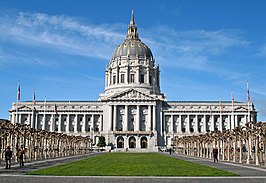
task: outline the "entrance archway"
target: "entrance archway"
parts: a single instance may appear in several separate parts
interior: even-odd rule
[[[124,138],[120,136],[120,137],[117,138],[117,148],[124,148]]]
[[[129,148],[136,148],[136,141],[135,137],[130,137],[129,140]]]
[[[147,148],[147,138],[146,137],[142,137],[140,141],[141,145],[141,148]]]

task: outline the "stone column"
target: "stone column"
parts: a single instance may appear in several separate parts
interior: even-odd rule
[[[59,114],[58,125],[58,132],[61,133],[62,131],[62,116],[63,115]]]
[[[178,123],[179,121],[178,128],[178,132],[182,132],[182,116],[183,115],[179,114],[179,118]]]
[[[205,134],[207,131],[207,120],[206,122],[207,119],[205,114],[203,117],[203,130],[202,130]]]
[[[17,115],[19,116],[19,124],[21,124],[22,116],[21,114]]]
[[[103,131],[102,127],[103,125],[103,115],[100,115],[99,120],[100,120],[99,131]]]
[[[54,123],[55,119],[54,121],[55,118],[53,114],[52,114],[50,118],[50,131],[53,132],[54,132]]]
[[[46,114],[44,112],[43,117],[43,121],[42,130],[45,130],[46,124]]]
[[[105,87],[107,87],[109,83],[108,82],[108,78],[109,80],[108,75],[108,71],[105,71]]]
[[[199,124],[198,119],[198,115],[195,115],[196,120],[195,121],[195,125],[194,132],[198,133],[199,131],[198,132]]]
[[[231,118],[231,125],[230,128],[231,126],[230,130],[235,128],[234,115],[235,114],[232,114],[230,120]]]
[[[109,72],[109,83],[108,84],[109,86],[112,85],[112,73],[110,69]]]
[[[235,128],[238,127],[238,115],[235,115]]]
[[[66,127],[66,132],[69,133],[70,131],[70,114],[67,114]]]
[[[87,123],[86,114],[83,114],[82,123],[82,133],[86,133],[86,127]]]
[[[230,115],[227,115],[227,123],[226,127],[227,125],[226,130],[229,129],[230,129]]]
[[[125,119],[123,127],[124,127],[124,131],[128,131],[128,105],[125,105]]]
[[[78,133],[78,115],[76,113],[74,120],[74,125],[75,123],[74,129],[74,133]]]
[[[38,113],[36,113],[35,116],[35,129],[38,129]]]
[[[16,123],[16,118],[14,113],[12,113],[12,120],[11,118],[12,124],[14,124]]]
[[[136,121],[135,130],[133,131],[139,131],[140,129],[140,107],[138,104],[136,107],[137,112],[136,110]]]
[[[220,117],[219,120],[220,118],[219,123],[219,129],[218,130],[222,131],[223,129],[223,118],[221,114],[220,113]]]
[[[214,121],[214,115],[211,115],[210,118],[211,118],[210,131],[214,131],[215,126]]]
[[[95,132],[93,131],[95,131],[95,126],[94,122],[95,124],[94,119],[94,114],[92,114],[91,121],[91,131]]]
[[[34,111],[32,111],[31,120],[31,128],[35,128],[34,117]]]
[[[109,106],[109,116],[108,127],[109,125],[108,130],[109,131],[111,131],[112,125],[112,106]]]
[[[129,82],[129,66],[127,64],[127,67],[125,75],[125,83],[128,84]]]
[[[170,129],[170,132],[174,133],[174,115],[171,115]]]
[[[187,121],[186,132],[189,133],[190,133],[190,115],[187,115]]]
[[[147,83],[150,83],[150,71],[148,66],[147,71]]]
[[[136,83],[139,84],[140,82],[140,77],[139,79],[140,73],[139,66],[137,67],[136,78]]]
[[[148,105],[148,110],[147,121],[148,119],[147,124],[150,124],[150,127],[152,127],[154,131],[154,126],[152,116],[152,106],[150,105]],[[148,129],[149,130],[152,128]]]
[[[157,113],[156,109],[156,105],[154,105],[153,108],[153,129],[155,132],[157,127],[156,126],[156,111]]]
[[[118,106],[114,105],[114,109],[113,113],[114,117],[113,122],[113,131],[117,131],[116,127],[117,125],[117,107]]]

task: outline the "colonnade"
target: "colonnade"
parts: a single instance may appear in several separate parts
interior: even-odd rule
[[[78,133],[86,133],[91,131],[100,132],[98,131],[103,131],[103,118],[102,114],[95,114],[91,113],[87,114],[87,113],[83,114],[77,113],[50,113],[40,112],[32,111],[34,112],[29,112],[20,114],[20,111],[18,114],[18,119],[15,118],[17,114],[15,113],[12,114],[12,123],[14,123],[18,120],[18,124],[28,125],[32,128],[34,128],[48,131],[52,132],[56,131],[60,133],[63,132],[67,132],[67,133],[71,132]]]
[[[210,131],[218,130],[222,131],[227,129],[230,130],[241,126],[246,123],[247,123],[248,119],[248,114],[227,114],[229,115],[221,114],[209,114],[203,115],[202,113],[196,114],[182,114],[178,113],[176,114],[165,114],[164,118],[165,124],[165,129],[166,133],[170,133],[183,132],[188,133],[193,132],[198,133],[202,132],[204,133]]]
[[[246,123],[243,127],[238,127],[232,130],[220,131],[216,131],[208,132],[204,134],[187,136],[175,136],[173,140],[173,144],[176,149],[176,152],[182,154],[186,155],[212,159],[213,157],[213,149],[217,147],[219,154],[218,156],[219,160],[251,164],[260,165],[266,166],[266,155],[265,151],[266,147],[266,123],[259,122],[257,123]]]
[[[84,137],[82,136],[67,135],[65,134],[52,132],[36,129],[31,128],[29,125],[13,124],[9,122],[5,122],[0,124],[0,155],[0,164],[4,162],[5,150],[9,145],[13,153],[13,157],[12,160],[16,162],[18,158],[17,155],[18,149],[22,146],[25,151],[25,161],[31,161],[44,159],[61,157],[87,153],[91,148],[91,140],[89,136]]]
[[[149,131],[156,130],[156,105],[111,105],[109,108],[109,113],[110,131],[136,131],[134,132],[141,131]]]

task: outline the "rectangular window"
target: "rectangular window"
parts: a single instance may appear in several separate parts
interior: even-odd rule
[[[116,76],[114,74],[113,79],[113,84],[117,83],[116,82]]]
[[[130,82],[133,83],[134,83],[134,74],[130,74]]]
[[[144,83],[144,76],[145,75],[141,74],[140,83]]]
[[[121,74],[121,81],[119,82],[124,83],[124,74]]]

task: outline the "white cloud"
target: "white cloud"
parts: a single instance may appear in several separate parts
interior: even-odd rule
[[[65,16],[51,16],[47,14],[39,13],[20,12],[16,14],[6,14],[0,17],[1,24],[0,27],[0,41],[11,41],[26,46],[32,46],[43,47],[67,54],[80,55],[109,60],[115,47],[125,38],[125,31],[121,33],[119,26],[106,24],[96,25],[85,23],[81,19]],[[230,79],[241,77],[242,73],[228,70],[229,66],[221,67],[221,65],[217,66],[216,56],[219,56],[232,48],[250,44],[240,36],[241,32],[234,30],[225,30],[211,31],[201,30],[177,31],[167,27],[162,26],[153,28],[152,30],[148,29],[140,30],[140,36],[147,45],[150,46],[155,55],[156,59],[166,67],[175,67],[206,72],[214,72],[219,75],[228,77]],[[28,58],[23,59],[25,60],[39,61],[43,59],[32,56]],[[5,55],[2,50],[0,62],[3,62],[3,55]],[[12,57],[17,56],[13,54]]]
[[[179,31],[174,30],[164,26],[154,28],[151,30],[142,30],[147,35],[147,39],[143,39],[152,49],[155,54],[157,61],[161,62],[164,66],[181,68],[182,69],[186,69],[213,73],[220,76],[233,80],[241,78],[245,75],[249,75],[249,73],[244,73],[240,71],[236,71],[235,69],[229,69],[233,67],[228,60],[220,59],[224,57],[234,49],[244,48],[248,46],[249,42],[242,38],[242,32],[237,30],[219,30],[213,31],[201,30]]]
[[[85,24],[80,20],[71,17],[63,16],[50,16],[46,14],[36,13],[29,13],[21,12],[16,15],[5,15],[0,18],[1,23],[0,28],[0,35],[6,39],[1,41],[13,41],[25,45],[36,45],[51,48],[64,53],[88,56],[93,57],[106,59],[109,58],[116,44],[117,44],[122,40],[124,36],[106,27],[109,25],[93,25]]]

